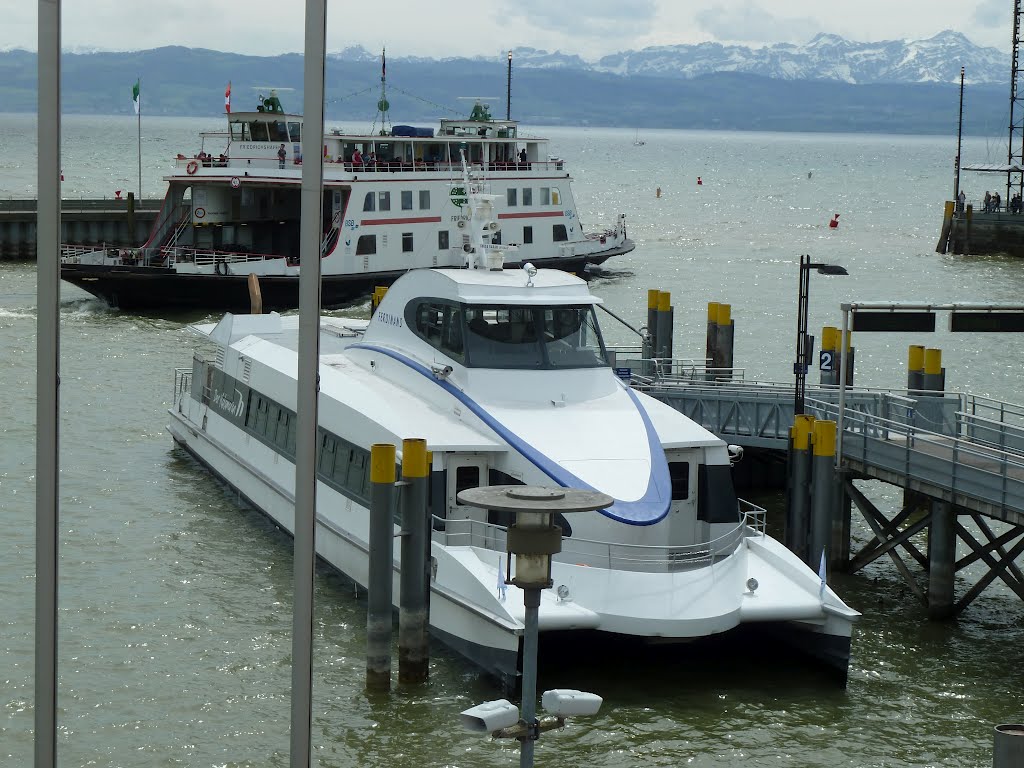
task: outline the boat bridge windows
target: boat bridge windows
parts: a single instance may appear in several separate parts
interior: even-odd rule
[[[444,354],[468,367],[531,370],[607,367],[607,354],[592,305],[527,306],[513,305],[468,305],[445,300],[425,298],[408,304],[406,312],[407,325],[418,335]]]
[[[302,134],[302,122],[259,117],[247,116],[229,119],[229,128],[232,141],[241,142],[267,142],[300,143]]]

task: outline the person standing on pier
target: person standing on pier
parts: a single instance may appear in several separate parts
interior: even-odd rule
[[[992,197],[990,192],[986,191],[984,199],[984,212],[990,212],[992,207]]]
[[[964,190],[961,189],[957,197],[957,213],[961,214],[965,211],[965,206],[966,196]]]

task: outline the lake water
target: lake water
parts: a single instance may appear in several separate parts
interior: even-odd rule
[[[184,326],[201,315],[135,315],[112,310],[71,286],[62,287],[59,762],[63,766],[287,766],[290,713],[291,541],[237,501],[174,445],[165,429],[175,367],[189,366],[195,341]],[[840,301],[1019,302],[1024,286],[1024,261],[935,254],[944,199],[951,198],[954,138],[649,131],[636,148],[633,130],[535,129],[569,165],[582,221],[589,229],[611,224],[622,211],[638,249],[611,261],[591,286],[615,312],[640,324],[649,287],[672,291],[677,356],[703,357],[707,301],[731,302],[736,323],[736,361],[752,378],[790,381],[796,322],[797,262],[800,253],[847,267],[849,277],[811,276],[810,328],[840,324]],[[996,583],[953,623],[929,623],[889,562],[878,562],[855,577],[835,577],[834,587],[863,617],[855,632],[849,686],[841,691],[813,672],[784,665],[755,647],[708,659],[609,657],[587,665],[547,665],[539,685],[591,689],[606,697],[601,713],[542,736],[537,765],[645,768],[652,766],[988,766],[995,723],[1024,721],[1024,604]],[[323,571],[316,588],[313,745],[320,766],[497,766],[518,764],[517,747],[458,730],[457,712],[500,694],[491,681],[442,647],[434,647],[429,685],[372,697],[363,691],[365,603],[343,579]],[[0,423],[0,506],[5,524],[0,554],[0,765],[29,765],[32,753],[34,550],[35,264],[5,262],[0,269],[0,379],[7,404]],[[856,338],[858,383],[895,386],[905,381],[907,345],[915,342],[942,349],[948,387],[1022,403],[1024,341],[1017,336],[865,335]],[[69,117],[63,123],[64,196],[96,197],[137,188],[135,118]],[[156,118],[143,121],[143,194],[159,197],[173,155],[198,151],[197,131],[221,129],[217,120]],[[0,116],[0,196],[33,197],[35,187],[34,117]],[[979,161],[992,154],[989,142],[967,140],[964,157]],[[985,178],[963,180],[970,199],[983,196]],[[900,494],[877,484],[868,490],[882,504]],[[612,341],[628,342],[630,333],[605,320]],[[866,542],[868,529],[858,519],[854,537]],[[958,579],[958,596],[976,574]],[[761,498],[778,514],[779,498]],[[344,312],[367,314],[363,303]],[[840,227],[826,226],[838,211]]]

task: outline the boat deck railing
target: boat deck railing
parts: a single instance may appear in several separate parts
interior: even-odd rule
[[[175,169],[183,170],[190,175],[205,175],[212,171],[231,168],[235,172],[265,169],[302,169],[301,158],[297,160],[289,159],[282,166],[279,158],[262,156],[233,156],[223,158],[215,157],[204,159],[180,156],[174,159]],[[463,169],[460,161],[422,161],[408,162],[396,160],[380,160],[375,163],[328,160],[324,164],[325,172],[338,169],[355,174],[401,172],[409,173],[430,172],[440,172],[461,176]],[[548,161],[470,163],[470,171],[479,173],[542,172],[564,171],[564,160],[553,159]]]
[[[554,556],[554,561],[605,569],[644,572],[674,572],[705,566],[732,554],[746,536],[765,536],[765,509],[740,499],[741,521],[731,529],[712,540],[681,546],[642,545],[592,540],[574,536],[562,537],[562,552]],[[434,517],[433,539],[447,547],[462,546],[506,553],[506,527],[471,519],[455,520]]]

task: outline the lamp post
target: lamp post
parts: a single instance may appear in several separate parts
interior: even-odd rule
[[[526,768],[533,767],[534,743],[541,732],[536,716],[538,617],[541,590],[552,586],[551,573],[551,556],[561,551],[562,530],[554,522],[554,514],[597,510],[611,505],[614,501],[610,496],[593,490],[506,485],[468,489],[460,492],[456,498],[464,504],[491,510],[516,512],[516,522],[507,530],[506,549],[508,553],[505,582],[523,589],[525,615],[523,648],[522,715],[515,737],[521,741],[520,766]],[[515,555],[515,570],[513,575],[512,562]]]
[[[794,369],[795,379],[794,416],[804,413],[805,380],[808,369],[807,333],[809,278],[810,271],[815,268],[820,274],[833,275],[848,275],[847,269],[838,265],[811,261],[811,257],[805,254],[800,257],[798,304],[798,328],[796,358]],[[844,337],[840,342],[845,347],[846,341]]]

